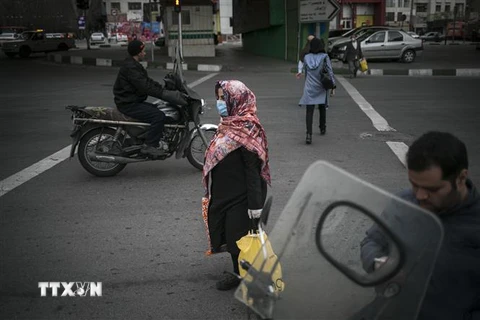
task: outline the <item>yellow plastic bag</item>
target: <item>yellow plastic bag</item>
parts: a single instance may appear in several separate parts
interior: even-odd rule
[[[272,278],[272,282],[274,285],[275,291],[279,292],[284,290],[284,283],[282,277],[282,272],[280,262],[277,263],[278,258],[274,252],[265,232],[263,230],[252,233],[251,232],[236,242],[240,250],[239,258],[238,259],[239,263],[243,260],[248,261],[252,267],[259,271],[270,273]],[[246,278],[247,272],[239,265],[240,275],[241,277]],[[260,236],[260,232],[262,231],[265,243],[265,247],[262,249],[262,242]]]
[[[367,62],[365,58],[362,58],[360,61],[360,71],[362,72],[366,72],[368,70],[368,66]]]

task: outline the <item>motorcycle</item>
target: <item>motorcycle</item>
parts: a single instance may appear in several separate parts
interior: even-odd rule
[[[396,320],[417,319],[443,239],[443,228],[438,218],[422,209],[361,180],[343,170],[323,161],[318,161],[308,168],[285,207],[268,237],[271,246],[279,258],[274,262],[282,267],[282,290],[277,290],[274,273],[277,265],[271,265],[269,257],[260,251],[251,264],[240,260],[240,266],[248,271],[235,293],[235,298],[253,310],[259,319],[321,319],[366,320],[383,319]],[[388,259],[372,270],[370,263],[365,262],[362,250],[366,233],[374,225],[382,231],[387,241],[389,250]],[[272,204],[267,201],[260,219],[260,225],[265,224]]]
[[[195,168],[202,170],[204,162],[204,154],[217,129],[217,125],[211,124],[201,124],[200,115],[204,113],[205,102],[196,92],[187,86],[181,73],[181,68],[176,67],[173,72],[166,75],[164,79],[166,90],[179,90],[187,97],[188,105],[182,106],[160,100],[155,101],[154,105],[165,114],[165,127],[162,141],[166,142],[168,146],[165,155],[153,158],[145,155],[140,152],[150,124],[139,121],[123,114],[115,108],[70,105],[65,108],[72,112],[73,129],[71,135],[73,141],[69,157],[73,157],[78,144],[78,158],[84,169],[95,176],[104,177],[114,176],[124,169],[127,164],[147,161],[164,160],[174,155],[178,159],[186,157]]]

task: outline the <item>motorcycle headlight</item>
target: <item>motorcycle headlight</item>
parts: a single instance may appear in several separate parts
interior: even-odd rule
[[[201,106],[204,107],[205,105],[205,100],[203,99],[201,99]]]

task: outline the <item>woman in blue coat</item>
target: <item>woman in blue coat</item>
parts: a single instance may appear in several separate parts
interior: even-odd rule
[[[325,52],[324,47],[320,39],[314,37],[310,44],[310,53],[304,56],[304,60],[305,82],[303,95],[300,100],[299,105],[306,105],[306,127],[307,131],[306,138],[306,143],[311,145],[312,139],[312,130],[314,107],[318,104],[320,113],[320,129],[322,135],[326,133],[326,110],[328,90],[325,89],[320,81],[323,68],[328,72],[335,86],[335,80],[330,60],[328,56]],[[297,78],[299,78],[301,74],[297,74]],[[332,89],[332,96],[334,92]]]

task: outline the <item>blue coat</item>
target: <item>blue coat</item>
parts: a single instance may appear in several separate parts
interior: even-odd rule
[[[315,54],[311,53],[305,56],[304,61],[304,68],[306,76],[303,95],[299,101],[299,105],[308,105],[327,104],[327,90],[324,89],[320,81],[320,75],[321,69],[323,65],[324,60],[326,60],[326,68],[332,79],[335,85],[334,76],[330,60],[327,54],[323,53]]]

